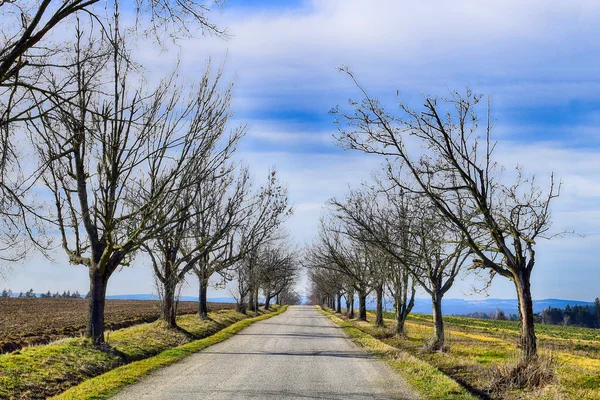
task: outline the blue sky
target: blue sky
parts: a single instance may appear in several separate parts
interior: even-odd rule
[[[349,185],[357,185],[379,167],[380,159],[339,150],[331,136],[335,129],[329,110],[359,96],[349,79],[335,69],[347,64],[371,93],[379,97],[392,110],[397,89],[404,100],[418,106],[423,94],[444,95],[449,88],[461,90],[467,85],[480,94],[491,95],[496,138],[499,142],[497,160],[510,170],[519,163],[545,183],[553,171],[564,183],[562,195],[553,206],[555,231],[574,230],[581,234],[538,244],[538,260],[534,273],[533,295],[538,299],[549,297],[588,300],[600,296],[600,76],[600,2],[589,0],[562,2],[505,0],[407,1],[386,0],[371,2],[353,0],[272,1],[232,0],[220,11],[214,11],[210,17],[232,35],[227,41],[206,36],[188,40],[161,53],[151,44],[140,43],[135,55],[157,79],[181,57],[181,73],[191,79],[201,75],[209,55],[215,63],[225,62],[225,76],[236,81],[234,96],[235,123],[247,123],[250,131],[240,147],[240,157],[245,159],[259,178],[274,164],[288,185],[296,211],[287,227],[300,244],[309,241],[314,234],[323,203],[331,197],[343,195]],[[12,272],[6,285],[18,290],[86,290],[87,273],[83,267],[69,266],[62,255],[57,254],[58,263],[51,264],[37,256]],[[111,278],[108,293],[146,293],[154,290],[150,267],[140,257],[132,269],[125,269]],[[508,281],[497,278],[489,292],[492,297],[515,298],[514,290]],[[448,297],[476,297],[471,290],[471,277],[458,283]],[[192,278],[184,293],[194,295],[197,285]]]

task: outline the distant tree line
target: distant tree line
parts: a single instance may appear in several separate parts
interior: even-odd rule
[[[579,305],[572,306],[568,305],[563,309],[552,307],[550,307],[542,311],[540,318],[541,322],[545,324],[558,325],[568,325],[592,328],[600,328],[600,298],[596,298],[594,305],[585,306]]]
[[[34,291],[34,289],[30,289],[25,292],[21,292],[15,297],[22,298],[62,298],[79,299],[84,297],[77,291],[72,292],[68,290],[69,291],[63,291],[62,295],[59,291],[52,293],[49,289],[46,293],[42,293],[38,296]],[[8,298],[13,297],[13,291],[9,289],[3,289],[0,293],[0,298]],[[88,298],[89,294],[85,296]]]
[[[518,321],[519,319],[518,315],[513,313],[506,315],[504,311],[499,309],[494,312],[489,313],[481,312],[475,312],[466,314],[462,314],[459,316],[470,318],[482,319],[499,320],[503,320]]]
[[[592,328],[600,328],[600,298],[596,298],[593,305],[577,305],[573,306],[567,305],[564,309],[556,307],[549,307],[540,313],[534,313],[534,319],[535,323],[554,325],[574,326]],[[460,315],[464,317],[471,318],[497,320],[509,320],[514,321],[518,320],[518,316],[515,314],[506,315],[501,309],[491,313],[480,312],[476,312]]]

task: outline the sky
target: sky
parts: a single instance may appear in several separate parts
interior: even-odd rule
[[[235,80],[232,129],[237,124],[247,124],[249,131],[239,147],[239,157],[247,162],[259,180],[274,165],[287,185],[295,213],[285,226],[299,244],[309,243],[315,234],[324,203],[332,197],[340,197],[380,168],[382,159],[340,149],[332,136],[336,129],[329,109],[361,97],[347,76],[337,71],[337,67],[348,66],[368,91],[393,111],[397,91],[404,101],[418,107],[424,95],[442,95],[468,87],[491,98],[492,118],[496,121],[492,139],[499,140],[495,159],[509,171],[519,164],[545,186],[552,172],[563,182],[561,195],[553,205],[553,231],[574,231],[578,233],[537,243],[537,260],[533,275],[532,291],[535,299],[553,298],[591,300],[600,295],[600,74],[600,2],[593,0],[563,2],[504,0],[409,1],[387,0],[368,2],[355,0],[271,1],[230,0],[221,10],[213,10],[208,17],[219,26],[227,28],[229,39],[199,36],[161,50],[149,43],[140,43],[133,54],[146,69],[151,80],[160,78],[180,60],[180,73],[191,80],[201,77],[209,56],[215,65],[223,64],[226,80]],[[0,283],[17,291],[33,288],[37,291],[87,290],[87,269],[70,265],[59,251],[53,263],[36,254],[7,274],[7,282]],[[155,289],[149,262],[140,256],[131,268],[123,268],[110,279],[108,294],[149,293]],[[464,276],[446,296],[477,299],[483,296],[473,291],[474,277]],[[494,298],[515,298],[514,286],[504,278],[496,278],[487,294]],[[197,283],[191,278],[182,292],[189,295],[197,294]],[[208,297],[229,296],[226,292],[211,289]]]

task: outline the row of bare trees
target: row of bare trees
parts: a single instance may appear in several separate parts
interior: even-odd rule
[[[524,360],[536,359],[537,350],[532,308],[531,275],[535,262],[535,244],[538,239],[553,237],[548,235],[551,219],[550,204],[561,190],[551,177],[548,190],[541,190],[533,177],[526,177],[519,166],[509,176],[495,158],[496,143],[491,138],[493,124],[488,101],[486,120],[482,124],[478,114],[482,98],[468,90],[463,93],[451,92],[447,98],[426,96],[421,109],[412,108],[400,99],[398,113],[390,113],[360,85],[348,69],[342,69],[356,85],[363,99],[350,102],[348,111],[337,107],[333,110],[338,128],[337,139],[342,147],[382,157],[383,173],[359,189],[351,191],[344,201],[332,200],[318,237],[307,254],[307,263],[312,269],[311,277],[317,295],[331,299],[342,293],[349,297],[350,314],[355,291],[358,292],[360,307],[359,318],[365,319],[364,299],[370,290],[375,291],[378,299],[376,324],[381,324],[380,302],[382,281],[388,285],[395,301],[398,324],[398,333],[402,333],[402,322],[411,306],[416,284],[432,297],[435,333],[431,349],[441,349],[444,341],[441,301],[463,267],[475,273],[489,272],[487,285],[496,274],[511,280],[514,284],[518,300],[521,325],[520,346]],[[336,278],[340,273],[345,279]]]
[[[12,261],[25,255],[14,250],[15,237],[29,236],[41,251],[50,251],[58,243],[72,264],[85,266],[89,270],[90,294],[87,334],[96,344],[104,342],[104,310],[108,281],[119,268],[128,267],[139,253],[145,253],[152,262],[163,300],[162,316],[169,326],[175,326],[177,286],[193,271],[200,281],[199,316],[207,318],[206,294],[210,278],[217,273],[230,280],[234,270],[240,269],[253,254],[260,254],[260,268],[270,262],[277,264],[263,271],[260,286],[270,297],[292,288],[296,273],[292,254],[284,267],[265,257],[283,221],[290,213],[286,189],[273,169],[261,186],[255,184],[247,167],[234,159],[235,151],[247,128],[228,129],[232,85],[222,86],[222,68],[215,69],[207,62],[205,73],[194,83],[174,71],[154,86],[145,78],[143,66],[136,64],[131,50],[139,38],[153,39],[161,43],[197,33],[226,34],[206,19],[209,7],[198,1],[140,0],[126,6],[127,18],[121,17],[120,1],[68,1],[0,1],[0,124],[3,144],[1,172],[2,202],[5,260]],[[24,163],[16,148],[22,145],[31,150],[31,162]],[[281,274],[285,283],[268,281]],[[32,192],[49,201],[33,201]],[[71,28],[56,31],[58,25]],[[251,287],[258,293],[258,283]]]
[[[434,338],[427,346],[430,350],[441,350],[444,345],[444,331],[442,313],[442,299],[451,287],[470,254],[461,237],[453,232],[440,214],[435,211],[424,197],[407,193],[383,180],[376,180],[374,185],[350,191],[343,201],[334,199],[329,202],[328,214],[322,218],[318,237],[307,252],[306,259],[317,300],[327,300],[341,312],[341,296],[346,296],[348,316],[354,317],[353,305],[354,293],[358,293],[359,305],[358,319],[365,321],[367,317],[366,297],[373,292],[376,299],[375,326],[383,326],[383,301],[387,294],[393,298],[396,315],[395,334],[403,336],[405,321],[413,306],[417,287],[421,288],[431,297],[434,323]]]
[[[231,292],[237,302],[238,311],[245,312],[248,306],[251,311],[258,312],[259,302],[259,296],[261,288],[264,298],[264,308],[268,310],[273,299],[280,305],[284,300],[289,304],[299,304],[299,296],[294,291],[293,286],[299,276],[297,253],[290,245],[286,245],[283,237],[277,237],[251,250],[235,267],[233,271],[234,278],[238,285],[237,290]]]

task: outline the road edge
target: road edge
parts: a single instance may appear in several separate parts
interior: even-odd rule
[[[478,399],[454,380],[446,375],[441,371],[428,363],[383,342],[355,327],[352,323],[341,318],[319,306],[315,306],[317,311],[342,328],[351,341],[367,352],[376,356],[383,360],[425,399],[432,400],[474,400]]]
[[[151,372],[173,364],[188,356],[228,339],[254,323],[274,317],[281,314],[287,310],[288,306],[284,305],[275,312],[239,321],[223,329],[211,336],[163,351],[155,356],[127,364],[85,381],[50,399],[54,400],[107,399],[115,395],[126,387],[135,383]]]

